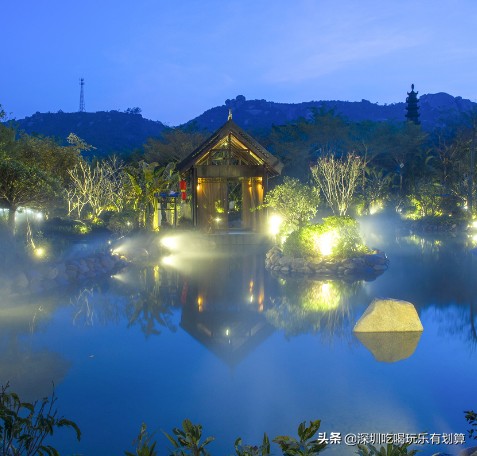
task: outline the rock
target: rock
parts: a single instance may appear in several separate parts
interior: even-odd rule
[[[416,348],[423,332],[356,332],[355,335],[358,339],[373,355],[377,361],[391,363],[408,358],[413,354]]]
[[[408,302],[394,299],[375,299],[368,307],[354,327],[353,332],[405,332],[411,331],[423,332],[423,327],[414,305]]]

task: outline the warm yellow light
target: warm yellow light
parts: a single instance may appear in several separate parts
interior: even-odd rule
[[[221,218],[220,217],[216,217],[215,220],[218,224],[221,220]]]
[[[380,212],[384,209],[384,205],[383,205],[382,201],[375,201],[370,205],[369,212],[372,216],[373,215]]]
[[[250,303],[253,303],[254,299],[254,297],[252,293],[250,296]]]
[[[179,246],[179,243],[177,237],[169,236],[165,236],[167,237],[164,237],[160,240],[160,244],[170,250],[177,250]]]
[[[338,234],[334,231],[329,231],[319,236],[315,237],[315,248],[319,251],[322,256],[328,256],[332,254],[335,244],[338,239]]]
[[[171,256],[166,256],[162,258],[161,262],[165,265],[169,265],[169,266],[174,264],[175,263],[174,256],[170,255]]]
[[[39,259],[40,258],[44,257],[46,252],[44,248],[42,247],[37,247],[39,248],[35,248],[34,251],[35,257],[36,255]]]
[[[277,235],[283,222],[283,217],[277,214],[274,214],[269,217],[268,225],[269,223],[269,233],[272,235]]]
[[[203,298],[200,296],[198,296],[197,301],[198,311],[201,312],[202,312],[203,308]]]
[[[306,308],[311,311],[316,311],[320,312],[335,309],[339,307],[341,302],[341,294],[339,288],[331,282],[320,282],[310,287],[307,293],[307,300]]]
[[[472,227],[475,228],[477,228],[477,220],[474,220],[472,223]]]

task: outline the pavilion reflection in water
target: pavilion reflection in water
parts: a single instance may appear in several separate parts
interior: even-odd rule
[[[261,254],[239,256],[235,254],[209,262],[196,270],[197,272],[184,280],[181,296],[181,301],[183,306],[180,324],[183,329],[226,363],[231,366],[238,364],[274,332],[273,326],[268,323],[264,315],[268,301],[266,295],[267,288],[263,258]]]

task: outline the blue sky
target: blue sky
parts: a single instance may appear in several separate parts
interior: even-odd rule
[[[87,0],[3,0],[0,10],[0,28],[2,32],[0,83],[0,103],[11,117],[19,119],[37,112],[77,111],[79,107],[79,78],[85,78],[85,104],[87,112],[140,107],[144,117],[171,125],[183,123],[239,94],[248,98],[291,103],[314,100],[368,100],[382,104],[403,101],[413,82],[420,94],[443,92],[477,101],[477,0],[378,0]]]

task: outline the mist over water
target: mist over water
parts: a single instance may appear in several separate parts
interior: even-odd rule
[[[294,278],[273,275],[264,268],[265,246],[222,246],[212,239],[180,234],[174,244],[162,245],[156,236],[119,239],[108,248],[137,257],[137,263],[111,276],[33,297],[0,298],[0,382],[11,381],[13,387],[29,399],[48,394],[52,379],[55,384],[60,412],[78,423],[84,435],[79,445],[68,432],[61,432],[53,441],[62,454],[123,454],[130,446],[144,421],[163,447],[168,445],[159,430],[170,431],[186,418],[203,425],[205,434],[218,437],[210,447],[212,454],[233,454],[233,441],[240,435],[246,443],[260,443],[265,430],[271,438],[281,434],[296,435],[296,428],[303,420],[322,419],[322,431],[342,433],[405,432],[465,433],[467,427],[462,411],[475,407],[477,362],[475,261],[466,237],[423,236],[401,231],[394,217],[363,218],[359,223],[368,245],[387,252],[391,267],[373,281],[348,283],[341,281]],[[380,351],[382,340],[358,340],[350,331],[371,300],[378,296],[409,300],[416,305],[425,330],[417,340],[400,340],[391,354]],[[63,251],[66,256],[97,249],[105,240],[96,245],[73,245]],[[430,455],[440,450],[455,455],[461,447],[432,445],[419,454]],[[325,450],[330,455],[354,454],[354,448],[340,444]],[[2,236],[2,249],[9,245]]]

